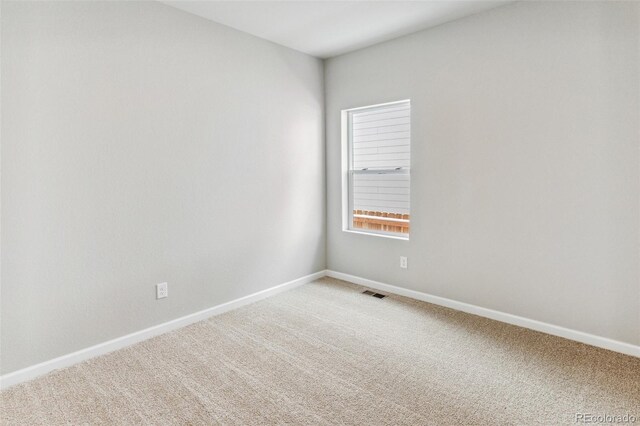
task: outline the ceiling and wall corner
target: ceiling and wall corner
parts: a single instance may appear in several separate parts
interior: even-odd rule
[[[323,59],[336,56],[419,31],[513,2],[513,0],[487,1],[161,1],[168,5],[250,34]]]

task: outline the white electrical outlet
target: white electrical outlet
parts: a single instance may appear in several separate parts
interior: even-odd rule
[[[156,298],[159,299],[168,297],[168,283],[165,282],[163,283],[156,284]]]
[[[400,267],[404,269],[407,269],[408,265],[408,262],[407,257],[403,256],[401,256],[400,259]]]

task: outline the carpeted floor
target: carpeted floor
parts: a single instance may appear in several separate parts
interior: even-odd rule
[[[319,281],[101,357],[9,389],[0,394],[0,425],[116,424],[368,424],[410,425],[487,424],[576,424],[576,413],[637,416],[640,424],[640,359],[393,295],[381,299],[361,294],[363,288],[325,277]]]

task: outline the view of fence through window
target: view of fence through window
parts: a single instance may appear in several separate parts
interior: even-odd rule
[[[350,164],[350,182],[349,186],[352,211],[352,229],[376,231],[383,233],[391,233],[408,234],[410,221],[410,103],[406,101],[374,107],[357,109],[349,112]]]

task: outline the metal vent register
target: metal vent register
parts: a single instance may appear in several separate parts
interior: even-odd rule
[[[378,293],[373,292],[369,290],[366,290],[362,292],[362,294],[374,297],[381,299],[386,297],[386,295]]]

